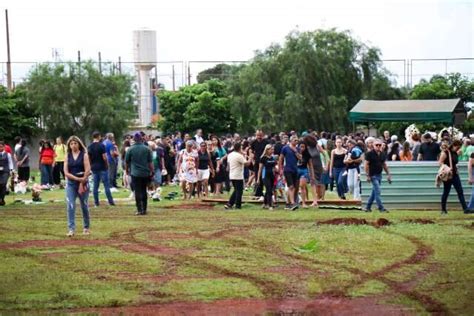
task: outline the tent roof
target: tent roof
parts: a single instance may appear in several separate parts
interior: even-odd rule
[[[391,100],[387,101],[365,100],[361,100],[354,106],[350,112],[350,120],[356,122],[387,121],[396,121],[415,122],[419,121],[430,122],[454,122],[454,113],[465,114],[466,112],[460,99],[440,99],[438,100]]]

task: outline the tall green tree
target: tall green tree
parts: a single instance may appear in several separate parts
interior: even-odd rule
[[[55,64],[41,64],[31,70],[26,82],[29,103],[36,112],[40,114],[41,122],[45,129],[46,134],[51,137],[60,136],[67,137],[73,134],[82,137],[89,137],[91,132],[95,130],[103,132],[111,132],[121,136],[135,117],[133,81],[132,77],[126,74],[118,74],[111,70],[104,70],[100,72],[96,65],[90,61],[79,63]]]
[[[178,91],[163,91],[159,93],[160,111],[162,118],[158,123],[158,127],[165,132],[186,131],[190,132],[201,128],[206,133],[214,133],[219,134],[235,130],[236,125],[234,120],[231,115],[230,99],[227,95],[226,85],[221,81],[213,79],[201,84],[183,87]]]
[[[368,46],[352,37],[349,32],[339,32],[334,29],[309,32],[292,31],[287,37],[283,45],[274,44],[263,51],[258,51],[249,64],[241,67],[238,73],[227,80],[232,106],[232,113],[237,121],[239,131],[250,132],[258,127],[268,131],[312,128],[318,130],[345,131],[351,128],[347,113],[362,98],[370,98],[374,93],[381,94],[377,89],[383,86],[374,86],[383,75],[380,71],[380,53],[378,49]]]
[[[39,125],[38,116],[35,110],[31,108],[27,101],[26,91],[23,86],[19,85],[13,92],[8,92],[6,88],[0,85],[0,118],[2,118],[0,126],[0,140],[11,142],[15,136],[20,136],[29,139],[39,131]]]

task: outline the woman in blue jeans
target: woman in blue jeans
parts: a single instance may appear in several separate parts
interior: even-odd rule
[[[463,190],[457,167],[458,161],[458,155],[457,153],[460,149],[462,145],[462,142],[458,140],[454,140],[447,150],[442,151],[438,161],[440,165],[444,164],[450,167],[452,171],[452,178],[448,180],[443,182],[443,192],[441,200],[441,214],[443,215],[447,214],[447,201],[452,185],[455,189],[462,207],[465,214],[469,214],[472,213],[468,208],[465,201]]]
[[[347,166],[344,163],[344,159],[348,151],[342,147],[342,140],[339,136],[335,141],[336,148],[331,151],[330,169],[329,167],[330,172],[329,176],[330,178],[334,177],[337,186],[337,190],[339,198],[345,199],[345,183],[343,174]]]
[[[68,233],[67,236],[72,237],[75,233],[75,217],[76,199],[79,198],[83,216],[83,235],[90,235],[89,227],[90,225],[90,220],[88,204],[89,189],[88,182],[88,178],[90,174],[90,163],[86,148],[80,139],[76,136],[71,136],[67,143],[67,155],[64,164],[64,171],[67,182],[66,192],[67,202]]]

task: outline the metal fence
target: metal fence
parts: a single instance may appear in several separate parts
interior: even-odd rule
[[[412,87],[418,83],[421,79],[428,79],[435,75],[442,75],[457,72],[469,78],[474,78],[474,58],[469,58],[421,59],[392,59],[382,60],[382,66],[390,72],[390,77],[396,86],[401,87]],[[166,90],[176,90],[183,86],[196,83],[198,74],[202,71],[221,63],[234,65],[248,62],[246,61],[182,61],[159,61],[155,63],[156,67],[151,72],[151,77],[163,84]],[[30,70],[36,65],[44,62],[11,62],[12,74],[12,80],[14,84],[22,83],[27,77]],[[124,61],[106,61],[102,62],[94,61],[106,70],[109,66],[116,70],[136,76],[136,67],[134,62]],[[7,62],[0,62],[0,68],[1,72],[0,81],[1,85],[7,86]],[[47,63],[63,63],[61,60]]]

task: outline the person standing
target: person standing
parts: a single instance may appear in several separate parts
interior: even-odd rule
[[[377,205],[380,212],[388,212],[385,208],[382,202],[381,197],[381,191],[382,171],[385,170],[387,177],[387,181],[391,184],[391,176],[388,167],[386,163],[386,154],[383,152],[382,141],[378,139],[374,141],[374,149],[368,152],[367,153],[365,159],[365,172],[367,177],[367,181],[372,184],[372,191],[367,203],[366,208],[363,210],[366,212],[371,212],[371,207],[375,199]]]
[[[4,206],[6,204],[4,199],[6,194],[8,182],[9,177],[13,174],[13,167],[14,169],[13,160],[11,154],[5,151],[5,143],[2,141],[0,141],[0,206]]]
[[[279,158],[279,168],[280,176],[284,175],[288,188],[288,208],[295,211],[299,207],[297,202],[299,186],[298,170],[297,166],[298,164],[298,160],[301,159],[301,155],[298,152],[297,145],[298,141],[298,137],[294,134],[290,139],[290,144],[283,147]]]
[[[362,162],[362,156],[363,152],[361,148],[357,144],[354,140],[349,140],[348,143],[349,150],[348,151],[346,157],[344,161],[347,167],[347,183],[349,190],[354,200],[360,200],[360,181],[359,183],[360,175],[359,177],[360,171],[360,165]]]
[[[443,193],[441,199],[441,214],[446,216],[447,212],[447,201],[452,185],[456,191],[463,210],[465,214],[469,214],[473,213],[466,204],[465,200],[462,186],[457,166],[459,160],[458,156],[458,152],[461,148],[462,142],[458,140],[454,140],[452,144],[445,150],[442,151],[438,161],[440,165],[446,165],[451,168],[452,175],[451,179],[447,179],[446,181],[443,181]],[[468,176],[471,178],[471,175]]]
[[[105,192],[109,205],[114,206],[115,204],[110,190],[108,174],[108,162],[106,154],[106,150],[104,145],[101,141],[101,134],[97,131],[92,134],[93,142],[89,145],[88,149],[88,153],[90,161],[91,169],[93,176],[93,189],[94,203],[97,208],[100,204],[99,199],[99,191],[98,193],[100,182],[102,181],[104,188]]]
[[[57,137],[56,139],[56,143],[53,148],[54,152],[54,156],[53,175],[53,179],[54,185],[60,185],[61,183],[61,174],[63,179],[65,179],[64,168],[64,163],[67,149],[66,148],[61,137]]]
[[[107,133],[105,141],[103,142],[105,147],[108,164],[108,171],[109,183],[111,188],[111,192],[117,192],[117,181],[116,183],[117,175],[118,163],[117,158],[119,155],[115,142],[114,133]]]
[[[250,153],[254,158],[253,164],[254,170],[255,175],[258,175],[259,168],[260,162],[260,157],[263,155],[266,145],[269,144],[268,140],[264,138],[264,134],[262,130],[257,130],[255,134],[255,140],[251,143],[250,148]],[[255,191],[255,197],[263,197],[263,183],[262,179],[256,179],[257,185]]]
[[[125,172],[131,175],[133,188],[134,188],[137,212],[136,215],[147,215],[147,186],[150,180],[154,175],[154,170],[151,150],[143,144],[142,134],[136,133],[134,136],[135,143],[127,150],[125,160]]]
[[[54,161],[54,151],[49,141],[45,140],[40,148],[40,161],[41,183],[42,187],[52,188],[50,186],[54,185],[53,178],[53,172],[52,172]]]
[[[425,142],[421,144],[419,150],[418,157],[418,161],[437,161],[438,157],[441,152],[440,146],[438,143],[434,142],[430,133],[426,133],[423,137]]]
[[[188,140],[185,145],[185,149],[183,149],[180,153],[178,161],[178,166],[179,178],[183,191],[184,199],[191,199],[195,186],[198,181],[198,172],[199,158],[198,152],[194,148],[194,141]]]
[[[67,203],[68,232],[67,236],[70,237],[74,236],[75,232],[75,219],[76,199],[79,198],[83,216],[83,235],[90,235],[90,219],[88,203],[89,190],[88,181],[90,173],[90,161],[85,147],[81,140],[76,136],[71,136],[67,142],[67,154],[64,163],[64,171],[67,181],[66,191]]]
[[[30,177],[30,169],[29,162],[30,152],[26,144],[26,140],[21,140],[21,144],[19,148],[15,151],[15,156],[17,160],[18,175],[18,179],[21,183],[23,181],[28,182]]]
[[[338,137],[335,142],[336,148],[331,151],[330,169],[329,170],[330,174],[330,178],[334,178],[336,185],[339,198],[345,200],[345,186],[343,182],[343,174],[345,170],[344,158],[347,152],[345,148],[342,147],[342,138]]]
[[[313,201],[311,205],[313,207],[318,207],[318,199],[321,199],[321,194],[322,186],[325,190],[325,184],[323,185],[323,179],[324,169],[327,172],[327,165],[324,165],[323,146],[318,144],[316,137],[310,134],[304,137],[304,141],[306,145],[308,153],[310,154],[312,163],[313,171],[313,175],[310,175],[312,191],[313,191]],[[328,173],[327,173],[326,177],[329,177]]]
[[[199,147],[201,143],[204,142],[203,136],[203,132],[202,129],[198,129],[196,132],[195,138],[194,136],[196,142]]]
[[[229,178],[232,183],[234,190],[228,202],[225,206],[225,209],[230,209],[234,207],[234,204],[236,209],[241,209],[242,199],[244,188],[244,167],[250,164],[250,160],[245,158],[241,150],[241,143],[235,143],[233,148],[234,150],[227,156],[227,160],[229,167]]]
[[[206,142],[200,142],[200,149],[198,153],[198,158],[199,162],[198,167],[198,190],[197,188],[198,197],[202,196],[209,197],[209,188],[208,181],[211,174],[214,175],[214,170],[210,154],[207,149],[207,145]]]
[[[275,180],[274,171],[277,163],[277,159],[274,155],[274,150],[273,145],[267,144],[264,150],[262,157],[260,158],[260,162],[257,180],[262,179],[265,187],[264,203],[263,208],[273,210],[273,195],[275,188]]]

